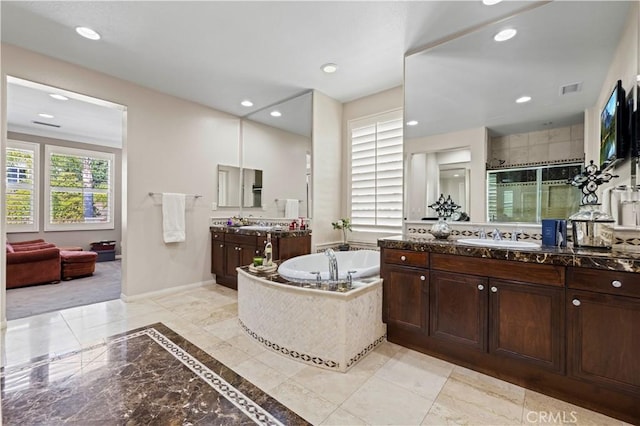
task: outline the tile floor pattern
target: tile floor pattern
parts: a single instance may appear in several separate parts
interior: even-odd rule
[[[236,292],[218,285],[211,285],[187,291],[128,303],[117,300],[10,321],[2,332],[1,361],[6,368],[27,362],[43,355],[55,356],[105,343],[109,336],[161,322],[314,425],[362,425],[366,424],[417,425],[470,424],[478,425],[559,424],[602,425],[626,425],[620,421],[402,347],[385,341],[346,373],[334,372],[299,363],[267,350],[244,335],[238,323]]]

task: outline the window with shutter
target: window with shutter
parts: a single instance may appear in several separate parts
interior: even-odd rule
[[[45,231],[63,230],[114,229],[113,210],[114,154],[96,151],[83,150],[47,145],[45,149],[46,156],[45,169],[45,184],[47,192],[45,199]]]
[[[350,122],[351,148],[351,217],[353,230],[364,232],[385,232],[396,233],[402,231],[403,181],[403,124],[401,111],[392,112]]]
[[[6,151],[6,193],[5,200],[7,232],[38,232],[38,196],[39,144],[8,140]]]

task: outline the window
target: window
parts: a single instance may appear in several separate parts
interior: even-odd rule
[[[67,230],[114,229],[113,211],[114,155],[110,153],[83,150],[47,145],[45,149],[46,156],[45,165],[45,185],[47,189],[45,200],[45,231]]]
[[[582,163],[571,163],[536,167],[493,170],[487,171],[488,190],[487,205],[489,221],[506,222],[534,222],[539,223],[543,219],[568,217],[578,210],[581,196],[580,190],[570,185],[567,181],[582,171]]]
[[[38,232],[38,196],[39,144],[8,140],[6,151],[6,218],[7,232]]]
[[[402,232],[403,182],[403,124],[401,111],[396,111],[365,119],[350,121],[351,151],[351,216],[353,230],[367,232]]]

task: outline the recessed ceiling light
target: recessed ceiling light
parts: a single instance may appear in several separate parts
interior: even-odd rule
[[[482,0],[482,2],[484,5],[491,6],[499,3],[503,0]]]
[[[98,40],[102,37],[96,31],[90,28],[86,27],[76,27],[76,32],[80,35],[88,39],[93,40]]]
[[[327,63],[323,65],[322,64],[321,68],[323,72],[328,73],[334,73],[336,72],[338,68],[337,64],[333,63]]]
[[[460,175],[459,174],[455,174],[452,176],[456,177],[460,177]]]
[[[241,103],[242,106],[246,107],[250,107],[254,105],[252,101],[248,100],[243,100]]]
[[[270,115],[274,117],[281,117],[282,115],[283,114],[279,111],[276,110],[272,111],[271,111]]]
[[[531,101],[532,98],[529,96],[523,96],[517,99],[516,98],[516,103],[525,103]]]
[[[418,124],[418,121],[414,120],[412,120],[405,123],[409,126],[414,126]]]
[[[63,95],[59,94],[49,94],[49,96],[55,99],[64,101],[69,100],[69,98]]]
[[[54,118],[54,116],[50,114],[44,113],[39,113],[38,115],[41,117],[50,119]]]
[[[494,40],[500,42],[508,40],[512,38],[516,35],[517,31],[516,29],[511,28],[509,29],[505,29],[499,32],[494,36]]]

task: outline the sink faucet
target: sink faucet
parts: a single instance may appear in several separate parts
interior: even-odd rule
[[[492,233],[493,240],[497,241],[501,241],[502,239],[502,237],[500,231],[499,232],[498,228],[494,228],[494,229]]]
[[[333,250],[329,248],[325,252],[329,259],[329,268],[330,280],[333,281],[337,281],[338,279],[338,267],[337,260],[335,254]]]

